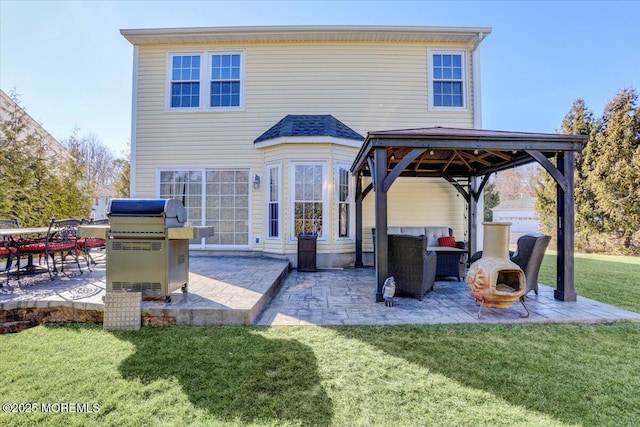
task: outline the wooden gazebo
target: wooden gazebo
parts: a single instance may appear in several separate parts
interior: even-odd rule
[[[581,135],[548,134],[434,127],[430,128],[369,132],[351,168],[351,172],[356,176],[356,267],[363,267],[362,240],[362,201],[373,189],[375,196],[375,248],[375,258],[377,285],[375,301],[382,301],[382,286],[388,274],[387,203],[387,193],[397,177],[438,177],[450,182],[468,203],[468,248],[472,255],[477,249],[477,204],[479,196],[492,173],[536,161],[547,170],[557,183],[557,285],[554,298],[564,301],[576,301],[574,282],[574,165],[575,153],[581,150],[588,137]],[[363,176],[371,176],[371,183],[364,189],[362,181]],[[555,157],[555,165],[551,161]]]

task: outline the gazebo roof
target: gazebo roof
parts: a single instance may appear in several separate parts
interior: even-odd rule
[[[447,175],[457,177],[479,176],[535,161],[532,152],[537,152],[546,157],[551,157],[562,151],[580,151],[588,137],[583,135],[552,134],[438,127],[369,132],[351,168],[352,173],[360,172],[364,175],[370,175],[367,165],[376,148],[384,147],[387,152],[388,170],[393,169],[404,157],[418,149],[422,152],[405,166],[399,176],[438,176]]]

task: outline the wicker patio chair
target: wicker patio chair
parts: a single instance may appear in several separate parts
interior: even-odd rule
[[[526,290],[525,294],[532,290],[537,296],[538,292],[538,277],[540,266],[546,250],[551,239],[551,236],[540,233],[529,233],[520,237],[517,242],[517,248],[516,252],[510,251],[510,260],[515,263],[523,270],[526,280]],[[470,265],[482,257],[482,250],[474,254],[470,260]]]
[[[422,300],[424,294],[433,289],[435,281],[437,257],[435,252],[427,250],[427,239],[423,236],[395,235],[388,235],[389,260],[388,269],[389,275],[394,276],[396,284],[396,291],[400,294],[408,294]]]

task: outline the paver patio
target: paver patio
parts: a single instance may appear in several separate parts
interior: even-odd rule
[[[518,303],[506,310],[483,308],[481,320],[477,320],[478,309],[466,283],[453,280],[436,282],[435,290],[426,294],[422,301],[412,298],[396,298],[396,306],[390,307],[374,302],[375,272],[374,268],[321,270],[315,273],[289,272],[287,261],[262,257],[191,256],[189,294],[173,293],[171,305],[160,301],[142,301],[143,315],[171,317],[175,318],[175,324],[193,325],[242,324],[273,325],[346,325],[439,324],[455,323],[574,322],[589,323],[623,321],[640,321],[640,314],[628,311],[579,296],[576,303],[567,303],[553,299],[553,288],[541,285],[539,295],[530,294],[526,304],[532,314],[527,318],[520,318],[525,309]],[[86,310],[104,311],[105,279],[104,255],[94,270],[80,275],[74,268],[52,281],[45,275],[26,278],[18,282],[12,278],[9,285],[0,289],[0,311],[21,308],[44,308],[60,306]]]

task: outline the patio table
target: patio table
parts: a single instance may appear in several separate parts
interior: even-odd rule
[[[11,237],[18,236],[22,237],[35,236],[38,238],[44,238],[48,231],[50,227],[22,227],[20,228],[10,228],[0,229],[0,236],[5,237]],[[33,264],[33,254],[28,254],[28,260],[27,265],[23,268],[25,269],[24,274],[32,274],[36,272],[35,268]],[[20,240],[12,239],[19,251],[20,244]],[[9,273],[8,268],[7,270],[7,276]]]
[[[48,230],[48,227],[36,227],[16,228],[12,228],[0,229],[0,235],[5,237],[12,236],[39,235],[46,234]]]

